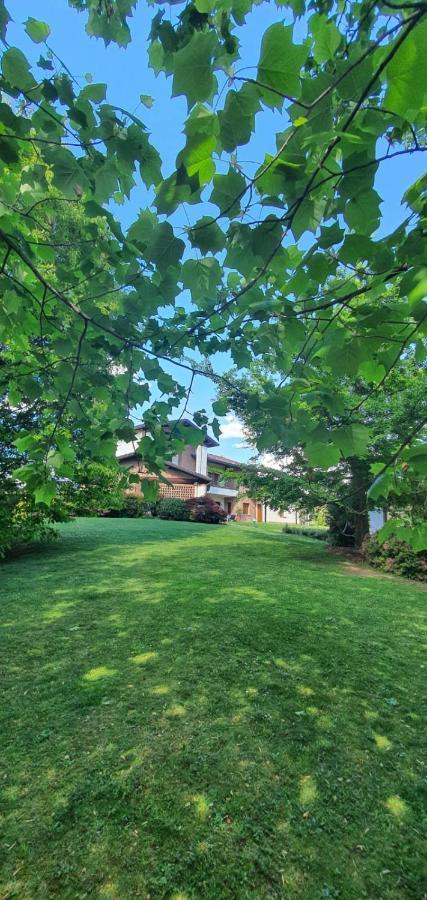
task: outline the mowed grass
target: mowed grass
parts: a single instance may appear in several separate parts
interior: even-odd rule
[[[1,566],[2,751],[0,897],[123,900],[134,897],[179,900],[234,898],[343,898],[421,898],[426,896],[422,754],[425,741],[421,695],[425,682],[426,592],[418,585],[357,572],[313,540],[284,535],[272,526],[205,526],[149,520],[81,520],[62,527],[59,544]]]

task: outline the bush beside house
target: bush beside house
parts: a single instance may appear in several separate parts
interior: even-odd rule
[[[157,505],[157,514],[161,519],[178,520],[184,521],[190,519],[190,514],[185,501],[178,498],[166,498],[159,501]]]
[[[222,523],[226,520],[227,516],[225,511],[213,498],[208,495],[193,498],[186,501],[186,506],[189,512],[191,520],[196,522],[208,524],[218,524]]]
[[[159,518],[166,519],[186,521],[190,520],[194,522],[209,524],[219,524],[225,521],[226,517],[226,513],[222,507],[212,498],[208,494],[200,497],[195,497],[185,501],[175,498],[171,498],[160,500],[157,504],[157,514]]]
[[[120,508],[109,508],[102,516],[109,518],[140,518],[152,515],[156,515],[156,504],[145,500],[143,496],[129,494],[124,496]]]

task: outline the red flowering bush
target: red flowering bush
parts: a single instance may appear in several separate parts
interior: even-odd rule
[[[365,559],[372,565],[394,575],[400,575],[417,581],[427,581],[427,551],[422,551],[417,552],[404,541],[394,538],[390,538],[382,544],[376,535],[372,535],[365,539],[362,550]]]
[[[209,524],[221,524],[226,518],[226,512],[213,498],[208,495],[192,498],[186,501],[186,505],[189,512],[190,518],[192,521]]]

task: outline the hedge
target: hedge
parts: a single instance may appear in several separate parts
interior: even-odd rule
[[[320,527],[319,528],[311,526],[300,526],[286,525],[281,529],[284,533],[307,536],[318,540],[325,541],[328,539],[328,530]]]

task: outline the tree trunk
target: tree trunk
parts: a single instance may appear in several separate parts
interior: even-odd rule
[[[369,517],[367,493],[371,480],[368,460],[352,457],[349,461],[351,473],[351,499],[350,504],[354,518],[354,525],[355,529],[354,538],[354,546],[359,549],[364,539],[369,533]]]

